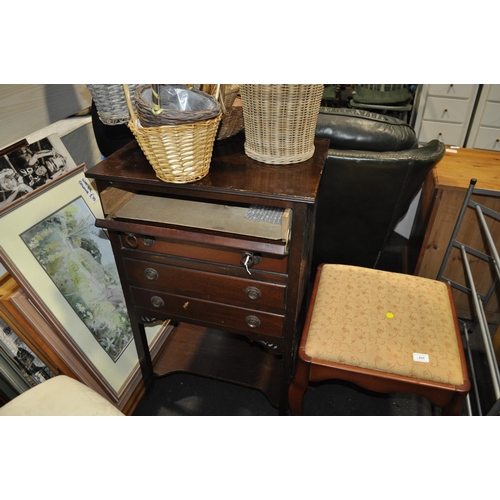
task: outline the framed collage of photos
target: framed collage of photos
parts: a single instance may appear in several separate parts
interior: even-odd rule
[[[32,194],[43,187],[60,178],[77,167],[56,133],[30,144],[25,140],[8,149],[0,155],[0,212]]]
[[[136,386],[141,377],[137,354],[123,294],[110,242],[104,230],[95,227],[95,219],[104,216],[99,197],[85,174],[86,166],[74,166],[68,161],[69,168],[54,179],[37,186],[17,200],[12,201],[0,210],[0,263],[19,284],[24,294],[50,325],[50,329],[72,346],[80,361],[89,365],[103,393],[118,406],[131,386]],[[167,327],[165,323],[145,325],[153,356],[165,339]],[[8,154],[12,164],[15,154]],[[40,147],[49,147],[42,140]]]

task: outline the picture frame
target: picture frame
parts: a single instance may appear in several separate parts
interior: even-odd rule
[[[18,335],[37,355],[46,365],[53,372],[57,375],[62,374],[72,376],[76,375],[73,364],[70,367],[63,357],[59,357],[54,352],[53,346],[47,340],[47,336],[52,330],[48,324],[28,299],[18,284],[7,272],[0,280],[0,317],[16,331]]]
[[[15,357],[15,356],[4,343],[3,340],[6,336],[10,337],[16,334],[0,315],[0,380],[2,381],[3,393],[7,395],[9,400],[23,393],[36,385],[36,383],[30,376]]]
[[[29,144],[25,139],[0,151],[0,214],[24,200],[46,185],[56,181],[67,173],[78,167],[57,134],[53,134]]]
[[[85,178],[86,165],[81,165],[55,182],[48,184],[14,207],[4,212],[0,220],[0,233],[2,237],[0,248],[0,262],[17,282],[29,301],[49,326],[44,332],[44,338],[50,337],[54,350],[67,357],[69,352],[83,365],[100,392],[119,407],[132,397],[137,386],[142,379],[136,349],[133,341],[128,343],[118,357],[112,359],[76,310],[64,296],[64,291],[47,272],[40,261],[29,247],[29,239],[21,236],[38,225],[42,233],[46,228],[39,225],[60,212],[77,199],[81,206],[82,200],[94,219],[87,221],[89,231],[95,225],[95,218],[103,217],[102,207],[98,195],[89,180]],[[170,331],[166,323],[146,325],[146,332],[153,354],[160,350]],[[56,337],[64,340],[57,345]],[[108,239],[109,251],[112,255],[111,245]],[[18,297],[18,308],[23,301]]]
[[[0,345],[18,365],[29,382],[30,386],[35,386],[53,377],[54,374],[30,347],[24,341],[20,335],[18,330],[6,320],[0,312]]]
[[[8,402],[32,387],[32,386],[26,379],[8,353],[0,345],[0,405],[6,404]],[[0,319],[0,331],[3,327],[1,320]]]

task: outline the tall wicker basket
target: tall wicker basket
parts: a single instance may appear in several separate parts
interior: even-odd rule
[[[122,84],[86,84],[95,104],[99,118],[105,125],[112,125],[110,126],[125,124],[130,120],[130,115],[125,96],[124,89]],[[132,104],[135,109],[135,100],[134,93],[139,84],[128,84],[131,95]]]
[[[208,175],[216,134],[221,118],[221,113],[214,118],[198,122],[175,125],[166,125],[154,127],[142,127],[133,108],[128,85],[124,84],[124,89],[131,118],[128,125],[143,152],[155,171],[157,177],[164,182],[179,183],[188,183],[197,181]]]
[[[299,163],[312,157],[314,153],[314,139],[324,85],[320,84],[279,84],[271,85],[241,84],[240,91],[243,110],[245,133],[245,153],[250,157],[263,163],[280,165]]]

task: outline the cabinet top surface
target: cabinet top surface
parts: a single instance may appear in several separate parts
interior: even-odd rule
[[[500,190],[500,152],[463,148],[459,148],[456,153],[446,152],[442,160],[437,164],[433,170],[434,183],[436,188],[467,189],[469,185],[471,178],[477,178],[477,182],[476,187],[482,189]]]
[[[168,194],[184,194],[188,196],[206,196],[214,198],[228,196],[236,198],[250,196],[266,199],[279,199],[311,203],[315,201],[321,175],[328,153],[329,140],[315,139],[315,153],[311,159],[297,164],[289,165],[269,165],[253,160],[244,153],[244,137],[242,133],[232,138],[215,142],[209,174],[197,182],[181,184],[163,182],[156,177],[154,170],[134,140],[87,171],[87,177],[117,185],[125,189],[151,191]]]

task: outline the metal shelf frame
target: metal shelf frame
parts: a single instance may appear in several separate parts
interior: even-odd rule
[[[493,344],[485,313],[485,307],[500,286],[500,260],[497,246],[492,238],[490,229],[486,221],[485,215],[500,222],[500,213],[493,210],[473,200],[472,195],[479,195],[500,198],[500,191],[487,190],[476,187],[477,179],[471,179],[453,232],[437,276],[438,280],[447,282],[454,288],[470,296],[475,314],[474,328],[479,327],[484,347],[494,393],[496,400],[486,413],[487,416],[500,415],[500,375]],[[457,239],[464,218],[468,210],[475,211],[478,223],[482,232],[486,253],[463,243]],[[470,256],[487,262],[493,270],[493,279],[491,285],[486,293],[481,294],[477,290],[469,260]],[[467,284],[465,285],[452,281],[443,275],[453,249],[457,248],[460,252]],[[470,375],[472,383],[472,392],[475,396],[478,415],[484,415],[479,398],[478,385],[466,323],[462,322],[463,326],[464,346],[468,358]],[[469,415],[473,414],[469,393],[466,402]]]

